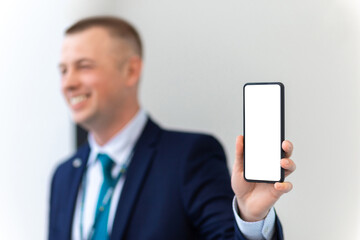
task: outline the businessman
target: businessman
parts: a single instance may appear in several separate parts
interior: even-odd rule
[[[111,17],[94,17],[81,20],[66,30],[62,51],[60,64],[62,93],[70,109],[74,121],[89,131],[88,142],[77,150],[75,154],[58,166],[54,173],[51,186],[49,225],[49,239],[126,239],[130,240],[225,239],[283,239],[281,225],[272,206],[285,193],[293,189],[290,182],[272,184],[256,183],[249,183],[243,180],[243,137],[239,136],[236,143],[236,157],[231,180],[227,169],[225,156],[222,148],[216,139],[204,134],[180,132],[161,128],[141,107],[138,100],[138,89],[142,66],[142,45],[139,35],[131,25],[122,19]],[[284,141],[282,146],[287,156],[280,162],[287,176],[295,170],[295,165],[291,159],[292,145],[289,141]]]

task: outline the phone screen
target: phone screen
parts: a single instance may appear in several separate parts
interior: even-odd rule
[[[284,130],[283,113],[284,109],[283,102],[284,88],[281,83],[249,83],[244,86],[244,174],[245,179],[249,181],[261,181],[270,182],[283,181],[283,173],[280,164],[282,153],[281,145],[284,137]]]

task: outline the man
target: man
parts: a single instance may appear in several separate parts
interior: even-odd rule
[[[242,136],[238,137],[236,146],[237,152],[232,178],[232,186],[236,199],[232,191],[224,153],[221,146],[213,137],[201,134],[170,131],[162,129],[141,109],[138,99],[138,88],[142,65],[142,48],[139,35],[131,25],[121,19],[110,17],[97,17],[82,20],[76,23],[67,30],[63,46],[60,67],[62,78],[61,82],[63,95],[71,110],[74,121],[89,131],[88,143],[78,149],[76,153],[56,169],[51,186],[49,239],[127,239],[131,240],[164,239],[235,239],[282,239],[281,226],[272,207],[281,195],[291,190],[291,183],[262,184],[244,182],[242,171]],[[295,164],[286,157],[281,163],[287,175],[295,170]],[[286,140],[282,145],[289,158],[292,151],[292,144]]]

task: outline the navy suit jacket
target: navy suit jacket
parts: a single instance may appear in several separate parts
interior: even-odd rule
[[[216,139],[208,135],[169,131],[162,129],[149,119],[143,131],[135,146],[134,155],[127,172],[126,178],[118,204],[111,234],[111,240],[170,240],[215,239],[219,240],[232,239],[245,239],[236,225],[232,210],[232,201],[234,194],[231,189],[230,178],[223,149]],[[85,144],[69,159],[58,167],[54,174],[51,186],[49,230],[49,240],[60,240],[71,239],[73,218],[76,200],[90,151],[89,145]],[[276,239],[282,239],[282,232],[280,222],[276,220],[277,230]],[[81,167],[73,164],[74,160],[80,158],[82,162]]]

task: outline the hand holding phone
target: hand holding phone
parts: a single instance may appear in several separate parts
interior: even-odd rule
[[[290,141],[286,140],[279,144],[280,149],[276,146],[277,152],[280,151],[280,155],[283,154],[282,159],[278,159],[275,165],[276,169],[280,169],[280,175],[278,170],[272,171],[275,177],[263,177],[267,174],[260,174],[252,179],[254,181],[249,181],[245,180],[244,151],[244,136],[238,136],[236,143],[236,152],[231,182],[233,190],[236,196],[237,203],[240,213],[239,212],[241,218],[246,221],[258,221],[265,218],[271,208],[280,197],[285,193],[291,191],[293,185],[289,182],[276,182],[278,179],[282,180],[296,170],[296,165],[290,158],[294,147]],[[258,151],[262,150],[260,146],[254,148]],[[274,184],[269,184],[269,182],[275,182]]]

